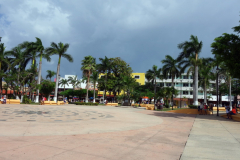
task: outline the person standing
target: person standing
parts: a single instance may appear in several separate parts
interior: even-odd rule
[[[229,119],[230,107],[228,103],[225,105],[226,113],[228,118],[226,119]]]

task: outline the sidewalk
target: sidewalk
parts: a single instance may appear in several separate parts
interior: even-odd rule
[[[240,122],[238,122],[222,118],[215,115],[198,115],[195,120],[193,127],[188,138],[186,146],[180,160],[190,160],[199,159],[203,160],[207,159],[216,160],[239,160],[240,158]]]

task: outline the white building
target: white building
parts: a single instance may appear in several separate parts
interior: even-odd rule
[[[59,77],[59,82],[63,79],[64,79],[68,80],[70,76],[71,77],[75,78],[76,75],[65,75],[65,77]],[[77,88],[85,88],[86,87],[86,83],[82,83],[82,82],[78,85],[74,87]],[[73,85],[68,82],[68,85],[65,85],[65,89],[73,89]],[[58,85],[60,86],[57,88],[62,89],[64,88],[64,85]],[[81,78],[80,80],[82,80]],[[78,80],[78,77],[77,78]]]
[[[175,76],[174,79],[174,86],[179,92],[178,96],[175,98],[184,98],[190,100],[194,99],[193,98],[193,76],[191,75],[188,76],[186,73],[183,73],[180,77],[176,78]],[[216,81],[210,81],[210,86],[207,90],[207,100],[210,101],[215,101],[216,103],[216,93],[211,93],[215,88],[216,84]],[[156,80],[157,84],[157,86],[164,87],[170,87],[172,84],[172,79],[170,75],[169,75],[168,79],[162,79],[164,80],[158,79]],[[204,91],[202,87],[199,87],[198,90],[198,98],[200,101],[204,99]],[[230,97],[228,96],[222,96],[222,101],[230,101]],[[234,98],[234,96],[233,95],[232,98],[232,102]],[[147,82],[147,78],[145,81]]]

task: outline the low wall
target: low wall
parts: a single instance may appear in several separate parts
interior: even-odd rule
[[[198,109],[181,109],[177,110],[172,110],[167,112],[171,112],[176,113],[188,114],[192,114],[196,115],[199,114]],[[207,114],[212,114],[212,112],[208,111],[207,110]],[[201,112],[204,113],[204,110]]]

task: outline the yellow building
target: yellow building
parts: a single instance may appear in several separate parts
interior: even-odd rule
[[[141,85],[145,85],[145,73],[133,73],[131,74],[134,79],[135,77],[136,82],[137,82]],[[99,91],[98,93],[100,97],[101,96],[103,95],[103,91]],[[99,78],[102,76],[104,76],[104,74],[99,74]],[[107,91],[106,95],[108,96],[109,94]],[[122,94],[123,94],[123,92],[119,93]]]

